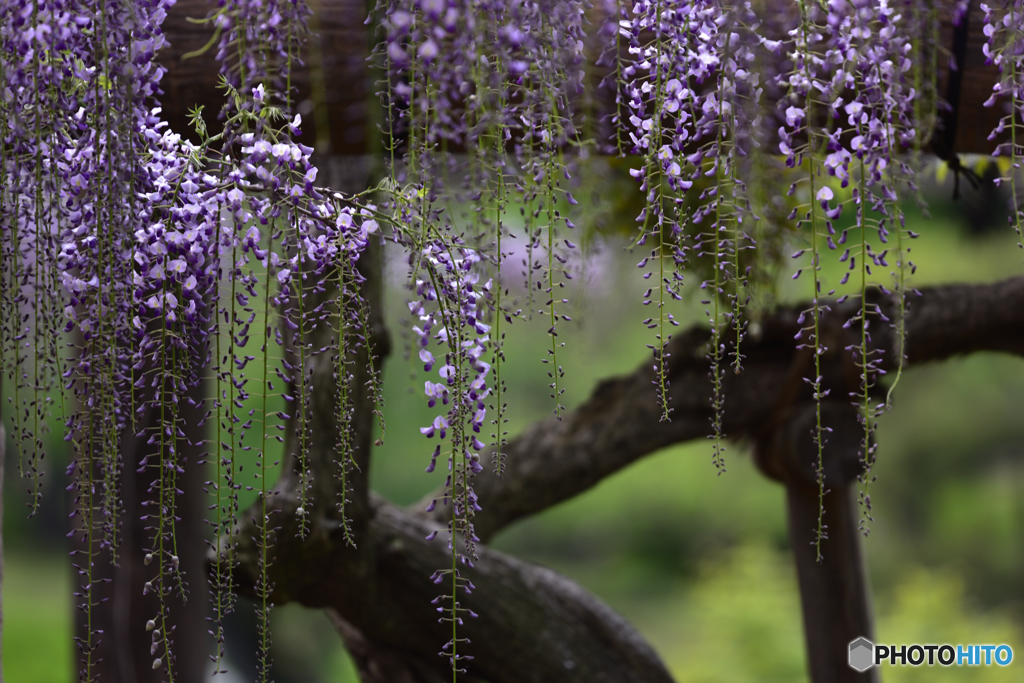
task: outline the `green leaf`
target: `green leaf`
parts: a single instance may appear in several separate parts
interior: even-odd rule
[[[205,141],[208,137],[207,130],[202,114],[205,105],[199,105],[189,110],[189,124],[195,128],[201,139]]]

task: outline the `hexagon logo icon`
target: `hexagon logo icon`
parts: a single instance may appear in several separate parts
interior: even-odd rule
[[[863,672],[874,666],[874,644],[863,636],[849,643],[849,657],[848,661],[851,668],[859,672]]]

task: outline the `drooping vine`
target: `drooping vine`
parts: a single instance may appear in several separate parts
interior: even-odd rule
[[[999,67],[1000,79],[984,106],[991,107],[1000,102],[1008,102],[1009,109],[992,132],[989,139],[999,141],[993,155],[1005,161],[1003,168],[1005,175],[995,182],[1008,185],[1012,203],[1009,220],[1018,237],[1018,244],[1024,248],[1024,208],[1019,187],[1020,179],[1016,170],[1018,161],[1024,153],[1024,131],[1020,117],[1024,110],[1024,59],[1021,48],[1024,43],[1024,7],[1017,0],[998,4],[994,3],[980,5],[985,13],[983,32],[987,39],[983,49],[988,63]]]
[[[824,37],[815,19],[816,7],[800,2],[800,24],[790,32],[794,39],[793,70],[786,78],[790,91],[787,101],[779,104],[785,107],[786,129],[780,129],[780,149],[787,157],[787,165],[792,168],[799,167],[804,176],[791,185],[789,192],[793,196],[806,181],[808,200],[792,210],[790,219],[796,219],[798,224],[809,228],[809,249],[798,250],[792,257],[799,258],[809,251],[812,286],[811,306],[800,315],[797,322],[802,326],[800,347],[812,353],[812,377],[803,378],[812,388],[815,410],[815,421],[812,435],[817,453],[815,468],[818,486],[819,510],[815,539],[816,552],[820,562],[822,542],[827,538],[824,510],[825,483],[823,462],[826,433],[822,420],[822,403],[830,392],[822,385],[821,360],[827,349],[821,334],[821,318],[829,309],[822,296],[820,244],[822,219],[817,204],[827,205],[834,195],[832,189],[821,182],[823,137],[829,132],[821,128],[819,119],[822,108],[816,97],[816,86],[821,84],[825,62],[822,43]],[[799,277],[804,269],[798,269],[793,278]]]

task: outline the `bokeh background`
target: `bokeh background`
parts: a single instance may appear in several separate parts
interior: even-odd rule
[[[785,528],[783,489],[756,473],[744,443],[729,443],[726,474],[716,474],[709,443],[690,443],[656,453],[573,500],[509,528],[493,544],[499,549],[559,570],[592,591],[633,622],[660,653],[679,681],[687,683],[797,683],[806,680],[797,586]],[[883,671],[885,681],[1021,681],[1024,658],[1024,360],[979,354],[906,371],[894,396],[894,407],[880,419],[874,522],[864,544],[875,605],[879,643],[1008,643],[1018,656],[1011,668],[900,668]],[[4,673],[9,683],[68,683],[74,679],[72,576],[66,546],[66,451],[58,432],[49,440],[44,508],[27,521],[25,484],[17,478],[17,456],[9,442],[5,492]],[[600,378],[630,371],[648,358],[642,281],[635,277],[637,256],[614,237],[590,240],[571,297],[574,321],[559,328],[566,345],[559,359],[566,372],[564,404],[571,408],[586,398]],[[961,183],[961,199],[952,202],[952,179],[934,179],[928,191],[930,218],[908,204],[908,227],[923,236],[913,245],[917,287],[944,282],[986,282],[1022,273],[1022,252],[1006,223],[1005,196]],[[424,472],[431,449],[416,429],[430,421],[416,364],[403,357],[404,268],[397,261],[391,268],[388,313],[396,349],[385,368],[386,439],[373,461],[372,486],[397,503],[413,504],[440,483]],[[353,682],[357,679],[339,639],[321,612],[285,605],[273,611],[274,677],[278,683]],[[549,343],[542,320],[512,325],[506,345],[510,434],[553,411],[543,360]],[[228,683],[250,680],[252,613],[243,601],[232,624],[231,675],[217,678]],[[797,301],[811,285],[786,279],[780,298]],[[684,325],[703,320],[703,309],[690,300],[680,318]],[[525,310],[531,306],[513,278],[510,288]]]

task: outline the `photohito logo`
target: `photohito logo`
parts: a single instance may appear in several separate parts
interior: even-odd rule
[[[926,665],[957,666],[1007,666],[1013,661],[1013,649],[1007,645],[976,644],[972,645],[927,644],[895,645],[876,645],[862,636],[849,644],[849,666],[860,673],[885,662],[892,666],[903,665],[915,666]]]

